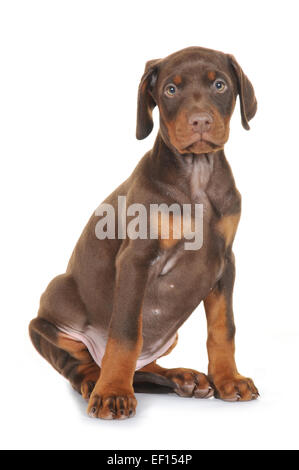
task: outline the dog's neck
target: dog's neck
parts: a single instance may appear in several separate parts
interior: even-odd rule
[[[214,160],[217,155],[221,150],[217,152],[201,154],[181,154],[175,149],[166,144],[159,131],[151,153],[155,170],[155,178],[167,185],[173,185],[183,192],[193,200],[196,199],[196,195],[200,192],[205,191],[213,174]]]

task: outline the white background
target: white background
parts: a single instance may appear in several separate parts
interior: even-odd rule
[[[160,1],[18,1],[10,0],[0,2],[0,55],[1,245],[1,448],[21,449],[298,449],[298,313],[298,96],[299,90],[297,2],[293,1]],[[135,138],[137,88],[146,60],[158,58],[192,44],[233,53],[254,85],[259,107],[249,133],[242,128],[238,106],[231,123],[231,134],[226,153],[243,197],[243,213],[235,244],[237,271],[234,301],[236,326],[237,363],[240,373],[253,378],[262,395],[256,402],[230,404],[213,399],[207,400],[186,399],[175,396],[140,395],[135,419],[119,422],[94,421],[85,414],[86,404],[71,388],[36,352],[30,342],[27,331],[29,321],[36,316],[40,295],[54,276],[64,271],[74,245],[93,210],[121,182],[128,176],[144,153],[152,146],[157,129],[157,112],[155,130],[148,139],[138,142]],[[206,327],[203,309],[199,308],[180,330],[179,344],[171,355],[161,360],[161,365],[189,367],[207,371]]]

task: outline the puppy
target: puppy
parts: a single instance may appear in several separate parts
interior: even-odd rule
[[[235,271],[232,245],[240,217],[241,199],[223,149],[229,137],[229,123],[239,94],[243,128],[249,129],[248,121],[256,114],[257,103],[252,85],[233,56],[200,47],[189,47],[164,58],[147,62],[138,90],[137,139],[145,139],[153,129],[152,111],[157,105],[160,113],[160,128],[153,148],[145,154],[130,177],[111,194],[90,218],[73,252],[65,273],[52,280],[41,298],[38,316],[29,324],[30,336],[38,352],[89,401],[88,412],[91,416],[106,419],[123,419],[134,415],[136,407],[134,391],[174,392],[182,396],[205,398],[213,396],[228,401],[251,400],[259,396],[253,381],[238,372],[234,356],[234,324],[232,300]],[[208,328],[207,346],[209,362],[208,375],[186,368],[164,369],[155,360],[171,351],[177,342],[177,331],[202,300],[205,308]]]

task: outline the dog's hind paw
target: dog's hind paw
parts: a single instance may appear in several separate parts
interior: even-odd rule
[[[176,369],[169,369],[165,375],[169,379],[173,381],[176,385],[174,392],[183,397],[208,398],[212,397],[214,395],[214,391],[206,375],[195,370],[192,369],[178,368]]]

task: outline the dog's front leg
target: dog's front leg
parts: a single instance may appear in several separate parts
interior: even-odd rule
[[[207,319],[208,329],[207,350],[208,348],[209,366],[208,371],[210,379],[214,385],[215,389],[215,397],[229,401],[250,400],[254,399],[258,396],[258,392],[252,380],[243,376],[238,373],[234,357],[235,351],[235,345],[234,341],[235,331],[232,303],[232,299],[235,271],[233,252],[227,255],[226,267],[223,276],[204,301]]]
[[[133,389],[133,378],[137,360],[142,348],[142,304],[148,273],[149,255],[145,249],[142,253],[138,252],[131,241],[126,249],[119,255],[116,261],[116,280],[113,311],[105,353],[102,363],[100,378],[96,384],[89,401],[88,412],[90,416],[106,419],[124,419],[134,415],[137,403]]]

